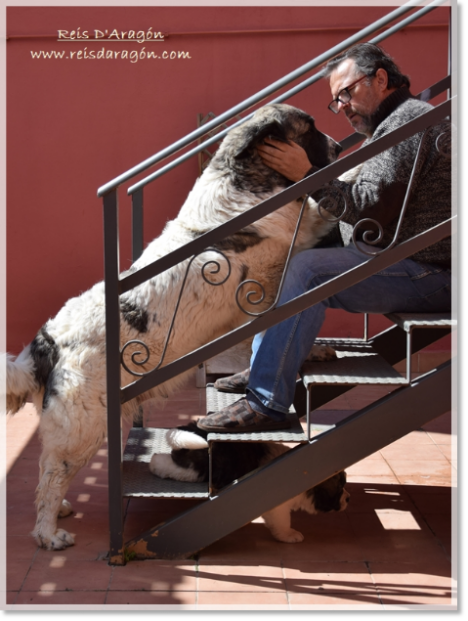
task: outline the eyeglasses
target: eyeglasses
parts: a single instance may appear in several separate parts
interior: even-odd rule
[[[351,100],[352,96],[350,92],[350,89],[354,88],[358,83],[367,78],[372,77],[365,75],[348,86],[344,88],[339,92],[337,97],[328,105],[328,109],[337,114],[340,112],[339,103],[343,104],[347,104]]]

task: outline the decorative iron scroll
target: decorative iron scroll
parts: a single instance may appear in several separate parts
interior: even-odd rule
[[[348,208],[345,195],[343,191],[338,187],[334,187],[334,196],[325,196],[320,199],[317,205],[319,216],[325,221],[331,223],[335,223],[340,221],[344,216],[347,212]],[[333,208],[335,210],[337,206],[336,201],[336,194],[339,194],[341,199],[343,200],[344,208],[339,216],[332,216],[329,210]]]
[[[127,342],[121,349],[121,363],[125,370],[132,375],[141,377],[161,367],[163,363],[191,265],[197,257],[208,252],[214,252],[222,256],[227,266],[227,274],[219,281],[210,280],[210,277],[220,273],[222,268],[220,261],[212,258],[204,263],[201,268],[201,274],[205,282],[213,286],[220,286],[228,280],[231,274],[231,265],[227,256],[218,249],[210,247],[191,257],[187,266],[170,326],[159,362],[154,368],[146,372],[140,372],[130,369],[124,359],[125,354],[128,347],[137,345],[142,347],[144,351],[134,351],[130,354],[132,364],[136,366],[143,366],[150,360],[150,351],[148,347],[143,341],[134,339]],[[368,246],[377,246],[383,238],[384,232],[380,223],[373,219],[367,218],[360,220],[354,227],[352,237],[354,243],[360,252],[371,257],[377,256],[390,249],[395,245],[399,236],[415,178],[421,159],[422,147],[431,128],[427,128],[424,132],[420,141],[394,235],[390,244],[385,248],[372,250],[362,245],[361,241]],[[250,306],[257,306],[265,300],[266,294],[265,287],[259,282],[253,279],[244,280],[237,286],[235,294],[236,304],[243,313],[253,317],[259,317],[273,310],[278,304],[282,291],[304,212],[310,197],[308,193],[304,198],[291,242],[276,296],[273,302],[267,309],[257,312],[250,311],[243,307],[240,297],[243,290],[249,285],[254,287],[244,294],[244,298]],[[325,196],[318,202],[318,212],[321,218],[327,222],[334,223],[341,221],[348,209],[344,192],[340,188],[334,187],[334,196]],[[439,153],[445,158],[451,158],[451,132],[447,130],[439,134],[436,140],[435,145]],[[343,209],[339,216],[332,216],[328,210],[332,208],[337,209],[337,193],[343,201]],[[359,230],[367,226],[371,226],[362,233],[360,242],[357,238]]]
[[[145,358],[137,360],[137,357],[143,355],[141,351],[134,351],[131,355],[132,364],[141,366],[147,363],[150,357],[150,351],[147,345],[143,341],[137,340],[130,340],[125,344],[121,350],[121,363],[125,370],[131,374],[137,376],[142,376],[147,373],[140,373],[132,371],[126,364],[124,360],[124,353],[127,348],[132,345],[138,345],[143,347],[145,351]]]
[[[357,238],[359,230],[366,226],[371,226],[361,234],[361,241],[368,246],[376,246],[382,241],[384,234],[383,228],[379,222],[370,218],[363,219],[356,223],[352,235],[353,241],[360,252],[368,256],[377,256],[393,247],[397,242],[411,193],[415,177],[420,161],[423,145],[431,128],[427,128],[422,135],[418,148],[395,232],[391,243],[385,248],[371,250],[362,246]],[[286,262],[277,294],[273,304],[267,309],[257,313],[249,311],[242,306],[239,297],[243,288],[248,285],[254,285],[255,289],[249,291],[245,294],[245,298],[250,305],[260,305],[264,300],[266,295],[264,286],[259,282],[252,279],[246,280],[239,284],[236,290],[236,302],[241,311],[253,317],[261,316],[274,309],[277,305],[282,291],[292,252],[309,194],[304,199]],[[318,212],[321,218],[327,222],[334,223],[341,221],[348,210],[345,194],[339,187],[334,187],[334,196],[324,196],[318,203]],[[449,158],[451,154],[451,132],[447,130],[441,133],[436,140],[436,148],[443,157]],[[343,202],[343,208],[339,216],[331,216],[329,209],[337,209],[337,193]]]
[[[277,306],[283,287],[285,278],[290,262],[292,254],[302,219],[309,197],[308,193],[304,198],[298,218],[295,230],[291,242],[277,293],[274,302],[266,309],[256,313],[248,310],[243,307],[239,298],[242,288],[249,284],[255,285],[258,289],[249,291],[245,294],[245,298],[250,305],[257,305],[262,303],[265,298],[265,290],[263,285],[259,282],[253,279],[249,279],[241,282],[236,289],[235,297],[237,305],[242,312],[250,316],[256,317],[261,316],[272,310]],[[260,295],[258,299],[254,299],[254,295],[259,295],[260,291]]]
[[[220,262],[212,258],[204,263],[201,268],[201,274],[204,281],[213,286],[219,286],[225,283],[229,278],[231,274],[231,265],[229,260],[223,252],[215,248],[210,247],[191,257],[187,266],[169,329],[160,359],[157,365],[149,371],[144,372],[140,372],[130,369],[126,363],[124,358],[126,350],[129,346],[136,345],[142,346],[145,351],[144,355],[141,351],[134,351],[131,355],[131,360],[134,365],[141,366],[145,365],[149,361],[150,355],[150,351],[147,345],[143,341],[135,339],[128,341],[122,348],[120,354],[121,360],[121,364],[126,371],[132,375],[140,377],[144,376],[151,372],[160,368],[164,360],[169,342],[173,329],[190,268],[194,260],[199,256],[208,252],[215,252],[222,256],[226,262],[227,268],[227,274],[220,281],[214,281],[210,280],[210,275],[219,274],[222,268]],[[211,265],[211,271],[206,272]],[[145,358],[138,358],[143,355]]]
[[[451,158],[452,138],[452,133],[454,129],[453,125],[451,125],[451,131],[447,130],[443,132],[437,137],[435,145],[438,151],[444,158],[449,159]]]
[[[358,234],[363,227],[370,226],[368,229],[361,233],[361,237],[360,241],[369,246],[376,246],[382,241],[384,234],[383,228],[379,222],[370,218],[365,218],[357,222],[353,229],[352,238],[355,245],[360,252],[368,256],[377,256],[393,247],[397,242],[401,229],[403,220],[407,207],[411,193],[416,173],[420,162],[422,147],[431,128],[427,128],[424,132],[419,144],[418,149],[413,166],[394,236],[390,244],[385,248],[381,248],[374,250],[365,247],[358,241]],[[329,222],[338,222],[342,220],[347,211],[346,197],[339,187],[334,187],[333,191],[342,195],[344,203],[344,208],[340,215],[336,217],[330,217],[329,211],[330,209],[329,202],[334,200],[329,196],[325,196],[318,202],[318,212],[322,219]],[[436,149],[443,157],[449,159],[451,156],[451,130],[447,129],[439,134],[435,142]],[[332,204],[332,207],[336,209],[336,205]]]
[[[356,223],[352,235],[353,242],[358,250],[363,254],[373,257],[377,256],[390,249],[396,244],[400,233],[404,217],[411,193],[416,173],[420,159],[423,145],[430,130],[428,127],[424,132],[421,138],[411,172],[409,181],[393,238],[390,244],[385,248],[380,248],[377,250],[371,250],[362,246],[358,241],[357,236],[360,228],[366,224],[371,224],[379,230],[377,236],[375,229],[368,229],[361,234],[362,241],[369,246],[376,246],[383,238],[384,232],[380,223],[374,219],[368,218],[363,219]],[[373,240],[370,236],[374,236]]]

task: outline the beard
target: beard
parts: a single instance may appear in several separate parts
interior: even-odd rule
[[[347,115],[348,120],[357,133],[363,134],[367,136],[371,136],[373,132],[374,126],[372,118],[372,115],[366,115],[358,113],[352,110]],[[355,115],[353,119],[349,117],[354,115]]]

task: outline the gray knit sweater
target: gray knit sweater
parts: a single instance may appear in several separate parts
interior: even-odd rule
[[[351,242],[352,225],[365,218],[377,220],[382,226],[384,234],[378,246],[385,249],[392,241],[422,134],[419,133],[365,162],[354,185],[337,180],[332,181],[312,195],[315,200],[331,195],[336,200],[337,208],[327,208],[335,217],[342,213],[343,203],[339,190],[346,196],[347,210],[340,224],[341,237],[345,246]],[[408,205],[397,243],[404,241],[451,217],[451,160],[437,149],[436,142],[439,135],[446,131],[444,138],[450,137],[450,123],[445,121],[439,125],[431,128],[424,142]],[[432,108],[430,104],[414,99],[407,88],[403,87],[390,94],[380,105],[373,117],[375,129],[372,138],[366,140],[363,146],[372,142]],[[419,262],[430,263],[449,268],[451,263],[451,239],[447,238],[409,257]],[[369,226],[357,227],[361,235]],[[308,174],[318,170],[314,166]]]

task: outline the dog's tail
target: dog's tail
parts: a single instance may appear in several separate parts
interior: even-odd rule
[[[166,441],[172,449],[204,449],[208,448],[208,444],[206,440],[203,436],[203,432],[197,433],[198,429],[194,424],[195,429],[191,428],[189,430],[186,428],[177,428],[168,430],[166,434]]]
[[[8,413],[14,414],[25,405],[29,395],[38,391],[39,386],[35,376],[35,371],[34,362],[30,354],[29,346],[15,359],[9,355],[6,356],[6,382],[1,382],[6,387],[6,409]]]
[[[7,412],[15,414],[26,402],[29,394],[39,393],[42,389],[47,390],[50,386],[52,372],[59,359],[59,348],[53,338],[48,332],[44,325],[33,340],[20,354],[15,360],[7,356],[6,375],[6,400]]]

